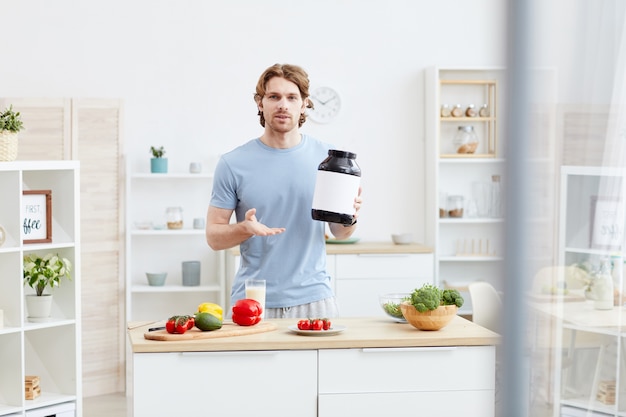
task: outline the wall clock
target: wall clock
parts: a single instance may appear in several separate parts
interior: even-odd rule
[[[341,108],[341,100],[339,94],[333,89],[329,87],[319,87],[312,92],[309,98],[313,103],[314,107],[313,109],[307,109],[307,114],[314,122],[321,123],[330,123],[336,118]]]

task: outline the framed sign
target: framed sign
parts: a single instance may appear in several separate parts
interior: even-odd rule
[[[591,196],[591,213],[590,246],[595,249],[601,249],[616,250],[621,248],[623,237],[623,225],[624,219],[621,218],[621,201],[617,198],[595,196]]]
[[[24,190],[23,194],[21,211],[22,219],[22,234],[24,243],[50,243],[52,240],[52,221],[51,190]]]

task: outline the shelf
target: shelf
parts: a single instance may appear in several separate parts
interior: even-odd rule
[[[151,286],[147,284],[133,284],[130,292],[137,293],[164,293],[199,292],[218,292],[223,288],[219,285],[209,285],[191,286],[173,285],[155,286]]]
[[[507,161],[502,158],[490,157],[483,157],[482,155],[478,156],[478,155],[471,157],[455,154],[455,158],[440,158],[439,161],[440,164],[458,164],[462,163],[471,164],[487,164],[491,163],[496,164],[503,164]]]
[[[456,225],[463,224],[480,224],[499,223],[503,223],[505,219],[499,218],[440,218],[438,223],[445,224],[452,224]]]
[[[25,410],[33,410],[38,408],[50,406],[67,402],[76,401],[76,395],[69,395],[57,393],[42,391],[40,396],[32,400],[27,400]]]
[[[213,173],[192,173],[185,171],[163,173],[133,172],[128,165],[126,181],[126,291],[126,321],[157,318],[195,309],[197,303],[204,301],[225,305],[226,294],[223,266],[223,251],[212,251],[206,242],[205,227],[193,229],[194,220],[199,219],[204,223],[210,201]],[[182,264],[187,261],[201,261],[200,286],[182,286]],[[169,207],[180,207],[182,212],[183,229],[167,229],[167,212]],[[144,272],[167,272],[165,286],[149,286]]]
[[[170,236],[193,235],[204,235],[206,230],[202,229],[154,229],[150,230],[140,229],[134,229],[129,233],[134,236]]]
[[[451,285],[481,280],[489,282],[499,291],[503,286],[501,270],[504,250],[502,233],[505,219],[498,217],[467,217],[469,213],[478,213],[479,205],[481,216],[493,212],[487,202],[492,191],[481,191],[479,184],[489,184],[481,190],[490,190],[494,175],[500,176],[501,184],[505,184],[506,164],[504,145],[498,142],[505,127],[500,117],[502,110],[500,103],[506,102],[506,70],[502,68],[444,68],[432,67],[427,69],[425,78],[426,166],[426,244],[434,248],[435,282],[440,285],[445,282]],[[459,126],[472,125],[479,141],[477,149],[471,154],[458,154],[453,142]],[[441,111],[445,103],[451,108],[459,103],[464,112],[471,103],[478,112],[483,104],[487,104],[489,115],[469,117],[464,114],[460,117],[442,116]],[[463,218],[440,217],[439,212],[449,210],[447,199],[451,196],[463,196]],[[469,299],[464,310],[471,310],[471,303]]]
[[[80,209],[80,165],[78,161],[12,161],[0,163],[0,194],[6,198],[0,206],[0,221],[8,236],[0,250],[0,307],[3,311],[3,326],[0,333],[0,416],[25,416],[31,410],[61,403],[74,403],[77,415],[82,415],[81,328],[79,318],[81,314],[80,302],[81,286]],[[73,266],[71,277],[53,290],[52,317],[44,322],[32,323],[27,320],[26,295],[35,293],[33,289],[24,285],[22,280],[23,256],[34,252],[44,255],[49,252],[68,258]],[[51,222],[52,226],[51,243],[23,243],[21,230],[22,220],[23,190],[51,190],[52,200]],[[38,375],[42,380],[42,393],[33,400],[25,400],[24,383],[26,375]]]
[[[204,173],[188,173],[180,172],[178,173],[135,173],[131,175],[131,178],[136,179],[149,179],[161,181],[165,179],[212,179],[214,174]]]
[[[439,262],[498,262],[503,261],[504,257],[494,256],[465,256],[447,255],[443,255],[439,257]]]

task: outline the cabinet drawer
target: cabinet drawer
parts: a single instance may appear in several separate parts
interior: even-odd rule
[[[465,347],[380,348],[366,349],[325,349],[319,351],[319,394],[345,393],[343,394],[372,392],[439,391],[488,390],[495,390],[495,346],[472,346]]]
[[[302,350],[295,351],[190,352],[178,353],[143,353],[133,355],[134,375],[134,416],[174,416],[185,415],[184,410],[202,410],[201,415],[244,417],[259,415],[259,409],[263,409],[263,415],[275,417],[293,417],[295,410],[299,410],[298,416],[315,417],[317,401],[317,351]],[[289,385],[289,395],[285,395],[285,390],[280,388]],[[180,403],[172,399],[182,399]]]
[[[335,261],[336,279],[352,279],[375,278],[387,277],[400,278],[425,277],[432,281],[433,277],[433,258],[432,254],[351,254],[347,255],[337,255]]]
[[[335,280],[335,290],[339,311],[341,317],[383,317],[388,318],[379,304],[379,295],[386,293],[409,293],[425,283],[432,283],[432,279],[406,278],[387,278],[351,279]]]
[[[415,415],[433,417],[454,417],[458,416],[469,417],[493,417],[495,412],[493,391],[487,390],[483,391],[425,392],[407,392],[372,394],[326,394],[320,395],[318,405],[318,417],[343,417],[350,416],[369,417]]]

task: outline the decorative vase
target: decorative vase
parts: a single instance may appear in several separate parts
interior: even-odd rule
[[[52,301],[52,294],[44,294],[40,296],[34,294],[26,295],[26,304],[28,315],[28,320],[32,322],[36,322],[45,321],[49,320],[51,315]]]
[[[439,306],[437,309],[423,312],[419,312],[410,302],[406,301],[400,304],[401,310],[403,315],[412,326],[420,330],[439,330],[449,324],[457,313],[458,309],[457,305],[449,305]]]
[[[151,158],[151,172],[154,173],[167,173],[168,171],[168,159],[166,158]]]
[[[7,130],[0,130],[0,161],[12,161],[17,158],[18,146],[18,133]]]

